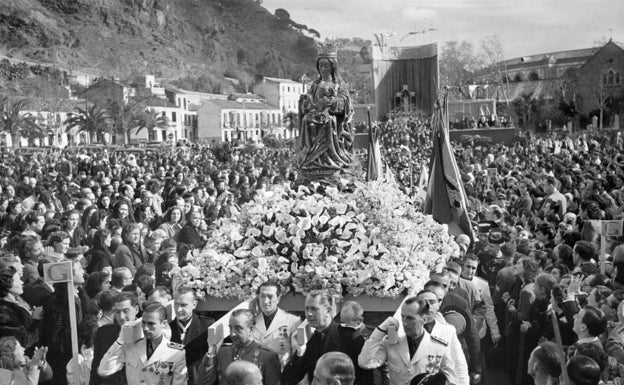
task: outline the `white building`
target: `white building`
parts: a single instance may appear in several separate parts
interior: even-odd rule
[[[255,95],[247,94],[235,94],[230,96],[230,100],[206,100],[202,103],[197,112],[198,118],[198,141],[205,143],[210,143],[214,141],[218,143],[239,140],[243,142],[260,142],[265,134],[271,133],[286,139],[292,135],[283,128],[283,111],[274,106],[267,104]]]
[[[268,77],[264,77],[262,81],[257,83],[253,87],[253,92],[263,97],[267,104],[274,106],[284,112],[297,112],[300,95],[305,92],[303,84],[289,79],[276,78]]]
[[[133,130],[130,137],[131,142],[157,142],[176,141],[183,138],[189,138],[188,128],[184,124],[184,111],[177,107],[153,106],[148,106],[148,110],[160,114],[164,117],[166,117],[169,123],[169,127],[165,129],[155,128],[148,130],[144,128],[137,133]]]

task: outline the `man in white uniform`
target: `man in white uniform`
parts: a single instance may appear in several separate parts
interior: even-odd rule
[[[294,342],[292,336],[301,322],[300,318],[277,307],[281,298],[281,289],[277,283],[269,281],[262,284],[258,289],[257,294],[257,306],[260,310],[252,309],[256,314],[255,325],[252,331],[254,339],[261,344],[267,346],[278,354],[282,368],[287,363],[296,347],[292,346]]]
[[[145,307],[141,323],[143,337],[135,324],[123,325],[119,337],[103,357],[98,370],[99,376],[109,376],[119,371],[125,366],[128,385],[187,385],[187,370],[183,345],[171,343],[165,335],[164,331],[167,324],[167,317],[165,308],[161,304],[153,303]]]
[[[409,385],[415,377],[424,384],[444,384],[447,380],[449,385],[468,385],[468,383],[459,382],[456,372],[456,366],[462,363],[454,362],[451,350],[451,341],[447,339],[429,333],[424,329],[425,317],[429,310],[429,306],[427,302],[416,297],[410,297],[405,300],[401,309],[401,320],[405,333],[400,335],[395,332],[399,326],[399,321],[392,317],[387,318],[371,335],[365,344],[358,358],[358,365],[364,369],[374,369],[387,362],[389,370],[391,385]],[[466,366],[465,357],[462,365]]]

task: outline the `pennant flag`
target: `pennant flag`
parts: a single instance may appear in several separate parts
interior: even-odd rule
[[[423,202],[426,200],[427,190],[428,189],[429,171],[427,164],[423,164],[421,168],[421,171],[418,183],[418,191],[417,195],[421,200]]]
[[[446,117],[446,113],[438,101],[432,121],[433,135],[433,144],[429,170],[430,172],[426,197],[423,210],[425,214],[431,214],[436,221],[448,225],[449,235],[467,234],[474,241],[474,237],[468,213],[468,202],[448,134],[448,123]],[[444,101],[446,107],[446,97]]]
[[[366,179],[368,181],[376,181],[382,179],[384,175],[384,171],[381,159],[381,155],[378,135],[376,126],[371,126],[369,129],[369,136],[368,159]]]

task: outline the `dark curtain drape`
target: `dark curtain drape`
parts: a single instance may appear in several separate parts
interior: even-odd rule
[[[403,60],[381,60],[376,63],[376,71],[375,98],[379,116],[384,116],[394,108],[396,93],[402,91],[404,85],[407,85],[409,90],[416,93],[416,107],[424,112],[428,114],[432,114],[434,109],[434,104],[437,96],[438,74],[438,56],[434,56],[427,58]]]

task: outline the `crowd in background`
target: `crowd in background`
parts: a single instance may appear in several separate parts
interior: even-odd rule
[[[47,352],[47,364],[54,376],[41,372],[42,380],[57,384],[66,383],[67,364],[71,358],[66,285],[47,285],[42,278],[43,263],[70,260],[74,266],[78,328],[83,360],[93,359],[94,330],[114,322],[112,292],[130,292],[140,305],[171,294],[170,270],[185,264],[188,253],[204,247],[217,218],[234,215],[242,205],[273,184],[293,183],[297,177],[290,149],[241,150],[227,145],[215,149],[194,145],[167,152],[109,152],[100,148],[26,153],[1,152],[0,179],[0,336],[12,336],[14,340],[0,340],[0,353],[22,346],[37,366]],[[601,246],[600,220],[622,220],[624,208],[624,144],[619,132],[586,132],[575,135],[562,134],[524,139],[511,146],[470,141],[454,144],[477,238],[457,237],[463,258],[450,262],[445,271],[433,281],[469,300],[459,306],[478,333],[462,337],[472,382],[487,382],[485,361],[506,367],[513,385],[530,384],[539,377],[530,359],[535,348],[548,350],[556,335],[549,315],[554,311],[564,347],[571,358],[571,377],[596,372],[604,382],[618,377],[624,361],[624,249],[621,236],[612,233]],[[431,151],[431,129],[427,120],[416,117],[406,119],[394,118],[379,124],[383,157],[405,191],[412,194]],[[556,368],[539,366],[538,372],[558,377]],[[577,384],[595,384],[588,379]],[[484,357],[506,357],[498,361]]]
[[[469,213],[476,236],[473,242],[462,236],[457,239],[465,254],[458,262],[459,287],[478,278],[487,281],[469,307],[476,323],[487,326],[481,333],[481,351],[489,357],[489,362],[502,367],[509,373],[511,384],[533,384],[531,352],[546,341],[556,341],[551,312],[555,313],[567,358],[582,354],[592,359],[584,362],[585,373],[599,373],[595,381],[587,378],[582,383],[608,382],[621,377],[624,361],[624,304],[624,238],[614,229],[602,240],[601,221],[624,219],[624,143],[620,132],[613,130],[574,133],[560,132],[537,137],[530,134],[520,138],[512,146],[475,139],[452,143],[469,204]],[[405,192],[418,191],[419,176],[430,156],[431,142],[415,140],[421,131],[430,131],[426,123],[414,130],[412,120],[390,121],[380,128],[391,147],[381,149],[389,166],[400,175],[402,170],[411,170],[411,178],[399,179]],[[491,324],[486,322],[488,309],[490,313]],[[621,223],[615,223],[614,228],[621,229]],[[574,366],[581,361],[574,359]]]

